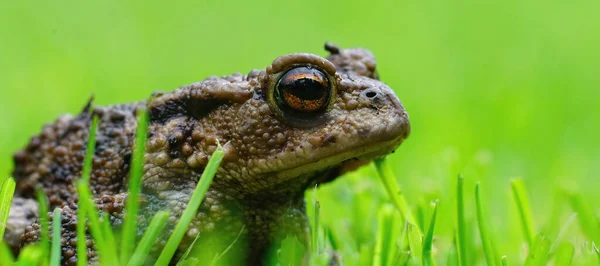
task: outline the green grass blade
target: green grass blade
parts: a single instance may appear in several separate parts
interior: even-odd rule
[[[90,127],[89,134],[86,151],[86,155],[82,171],[82,175],[81,177],[86,183],[89,182],[90,175],[92,168],[92,159],[94,154],[95,148],[96,138],[96,134],[98,123],[98,117],[94,115],[92,118],[92,122]]]
[[[48,219],[49,205],[47,197],[42,190],[37,190],[36,193],[39,209],[40,238],[40,245],[42,253],[42,258],[49,258],[48,253],[50,252],[49,227]]]
[[[106,265],[118,265],[118,260],[115,246],[109,246],[104,235],[105,231],[99,218],[99,212],[93,201],[91,199],[91,193],[88,188],[87,183],[83,180],[77,181],[77,189],[80,196],[80,201],[84,206],[85,214],[88,218],[91,233],[95,243],[95,246],[98,251],[101,264]],[[79,215],[83,215],[80,211]]]
[[[128,190],[129,193],[126,208],[126,214],[124,218],[124,223],[122,231],[121,252],[121,264],[125,265],[128,261],[134,250],[136,235],[137,216],[139,208],[139,195],[141,188],[141,179],[144,161],[145,145],[147,137],[148,119],[147,111],[143,110],[138,110],[137,125],[137,129],[135,143],[131,165]]]
[[[170,215],[169,211],[159,211],[153,218],[151,222],[146,231],[142,237],[129,261],[128,266],[138,266],[143,264],[153,245],[160,234]]]
[[[370,245],[364,244],[359,247],[359,256],[358,260],[357,265],[370,265],[377,266],[372,259],[375,257],[374,254],[374,250]]]
[[[391,209],[393,211],[389,221],[387,225],[389,227],[384,231],[387,235],[387,243],[384,250],[383,255],[385,255],[386,265],[394,265],[394,263],[398,258],[401,254],[398,253],[401,251],[398,241],[403,234],[405,234],[404,230],[404,222],[400,219],[401,215],[399,213],[394,207],[390,205]]]
[[[412,265],[409,263],[412,263],[410,255],[410,253],[407,249],[406,251],[403,251],[399,252],[397,257],[392,265]],[[366,265],[364,264],[358,264],[361,265]]]
[[[563,206],[565,202],[565,196],[564,191],[557,190],[554,194],[551,213],[549,217],[550,217],[545,224],[542,231],[549,235],[555,235],[559,232],[560,219],[563,212]]]
[[[86,215],[85,203],[84,205],[81,200],[78,202],[77,217],[77,224],[76,228],[77,232],[77,261],[77,266],[87,266],[87,255],[86,232],[86,219],[85,213]]]
[[[118,252],[116,248],[117,246],[116,241],[110,223],[109,213],[104,212],[102,216],[102,220],[100,221],[102,228],[101,228],[104,234],[104,238],[107,246],[109,249],[111,256],[115,256],[114,258],[115,260],[119,260],[116,256]]]
[[[76,246],[77,252],[77,266],[87,266],[87,255],[86,232],[86,213],[85,204],[80,201],[78,203],[77,223],[76,227],[77,233],[77,242]],[[87,187],[90,178],[92,167],[92,162],[95,151],[97,129],[99,121],[97,116],[93,116],[90,127],[85,157],[83,166],[81,179]]]
[[[11,251],[6,243],[1,239],[0,240],[0,261],[5,262],[11,262],[7,264],[9,264],[12,265],[14,261],[14,257]]]
[[[567,232],[568,228],[576,218],[577,217],[577,213],[573,213],[567,220],[563,225],[558,233],[558,234],[551,247],[549,253],[553,253],[553,252],[560,242],[566,232]]]
[[[323,252],[310,257],[310,261],[308,265],[313,266],[329,266],[332,260],[332,256],[329,253]]]
[[[505,255],[501,257],[501,265],[504,266],[508,266],[507,256]]]
[[[527,257],[524,266],[537,266],[546,265],[548,258],[548,254],[550,247],[550,241],[546,237],[542,235],[538,235],[535,239],[533,243],[530,247],[529,253]]]
[[[183,213],[172,234],[167,241],[167,243],[163,249],[155,265],[168,265],[185,233],[204,197],[224,156],[224,152],[222,147],[219,144],[218,147],[212,155],[189,201]]]
[[[421,262],[422,260],[423,243],[422,236],[418,229],[418,226],[409,223],[407,229],[407,231],[408,241],[411,253],[411,260],[417,264]]]
[[[320,203],[317,198],[317,194],[316,192],[317,186],[315,186],[313,198],[313,213],[314,211],[313,220],[313,225],[311,229],[311,253],[316,254],[319,250],[317,246],[318,246],[319,225],[320,221]]]
[[[481,239],[486,260],[487,265],[492,266],[496,265],[495,254],[493,247],[492,237],[488,228],[487,227],[488,224],[486,220],[486,217],[480,191],[480,183],[478,182],[475,186],[475,190],[476,206],[479,229]]]
[[[338,243],[338,239],[331,228],[332,227],[324,226],[324,230],[325,229],[327,233],[326,236],[327,240],[331,246],[331,249],[334,250],[338,250],[340,249],[340,245]]]
[[[59,266],[61,259],[61,211],[59,208],[55,208],[53,212],[53,218],[52,223],[53,229],[52,234],[51,255],[51,259],[50,266]]]
[[[458,260],[459,260],[456,245],[456,238],[454,242],[453,240],[453,245],[450,246],[450,250],[448,252],[446,256],[446,265],[449,266],[455,266],[459,265]]]
[[[599,222],[595,216],[593,210],[592,212],[583,198],[580,193],[572,192],[568,192],[568,197],[571,207],[578,215],[579,224],[582,232],[586,235],[590,242],[600,243],[600,227]]]
[[[377,226],[377,232],[373,254],[373,265],[381,266],[390,265],[391,260],[395,257],[396,250],[394,247],[397,229],[398,226],[394,223],[394,215],[396,211],[395,207],[389,204],[384,204],[379,208],[377,216],[378,225]]]
[[[522,227],[523,232],[525,239],[530,247],[531,247],[533,240],[535,236],[534,233],[535,231],[532,213],[529,201],[525,187],[523,181],[520,179],[516,179],[511,182],[512,189],[514,198],[518,209]]]
[[[195,246],[196,242],[199,240],[201,233],[197,233],[194,239],[190,245],[188,247],[182,257],[181,257],[176,265],[179,266],[183,265],[187,265],[188,261],[188,257],[192,250]],[[190,258],[190,260],[194,260],[197,258]]]
[[[431,265],[435,265],[435,262],[433,258],[432,252],[433,242],[433,238],[435,225],[437,214],[438,207],[437,206],[437,202],[431,202],[432,212],[432,214],[427,234],[424,241],[423,242],[423,265],[429,266]]]
[[[245,230],[245,225],[243,225],[235,239],[221,252],[215,256],[211,264],[212,265],[219,265],[217,264],[220,259],[230,251],[237,242]]]
[[[426,220],[426,214],[430,207],[430,205],[423,200],[421,200],[416,206],[414,209],[415,218],[418,222],[418,224],[419,228],[423,229],[423,232],[426,233],[425,228],[426,230],[426,224],[425,226]]]
[[[458,229],[457,248],[459,261],[460,265],[465,266],[469,265],[467,261],[467,248],[466,223],[464,209],[464,193],[463,195],[464,178],[459,174],[457,184],[457,213]]]
[[[556,253],[556,258],[554,262],[554,265],[559,265],[563,266],[570,265],[572,262],[575,250],[572,244],[566,242],[562,242],[559,246]]]
[[[404,222],[402,228],[402,232],[400,236],[400,239],[399,243],[397,243],[399,251],[402,253],[405,253],[407,262],[410,256],[410,247],[407,240],[408,238],[407,234],[408,230],[408,221],[404,220]],[[404,254],[400,254],[401,257]]]
[[[17,265],[22,266],[41,265],[39,264],[47,263],[46,258],[42,257],[42,252],[39,245],[25,245],[27,246],[23,247],[20,253],[17,261]]]
[[[386,162],[384,158],[374,161],[377,172],[388,194],[395,206],[400,212],[403,219],[414,225],[418,225],[418,222],[414,216],[413,216],[409,206],[404,196],[402,191],[396,181],[394,175],[389,167]],[[417,226],[416,230],[421,231]]]
[[[289,235],[281,241],[281,247],[278,260],[280,265],[285,266],[290,266],[301,265],[303,259],[305,255],[304,247],[298,240],[296,235]]]
[[[378,227],[373,254],[373,266],[379,266],[383,265],[382,255],[382,251],[384,247],[385,243],[385,234],[384,230],[385,224],[385,216],[389,215],[389,205],[383,205],[380,209],[378,213],[378,224],[377,229]]]
[[[3,180],[5,181],[0,185],[0,240],[4,238],[4,233],[5,231],[9,213],[15,189],[15,182],[12,178],[8,178]]]
[[[593,252],[595,252],[598,258],[600,264],[600,248],[598,245],[597,247],[595,243],[592,243]]]
[[[5,175],[0,175],[0,189],[3,187],[4,183],[7,179],[10,179],[4,176]]]

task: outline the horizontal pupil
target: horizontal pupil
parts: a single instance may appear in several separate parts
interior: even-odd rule
[[[289,84],[285,84],[283,90],[284,88],[285,93],[290,93],[303,100],[318,100],[323,98],[326,94],[326,88],[319,82],[313,79],[307,78],[300,78],[302,79],[297,79],[293,81]]]

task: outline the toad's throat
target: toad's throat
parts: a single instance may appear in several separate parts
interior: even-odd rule
[[[349,160],[356,159],[360,161],[359,165],[362,165],[372,160],[386,155],[393,151],[404,140],[404,135],[391,140],[363,145],[357,147],[343,152],[332,155],[314,159],[311,162],[274,172],[271,176],[277,177],[277,180],[287,180],[308,173],[314,172],[342,164],[346,164]],[[347,170],[351,170],[356,167],[352,167]]]

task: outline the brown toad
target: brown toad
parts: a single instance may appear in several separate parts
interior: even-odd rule
[[[212,77],[167,93],[155,93],[150,100],[136,103],[92,108],[90,102],[78,116],[65,115],[44,127],[40,135],[33,137],[25,149],[14,154],[15,168],[13,175],[17,181],[17,197],[13,203],[7,236],[10,244],[36,242],[40,225],[25,226],[36,219],[37,207],[33,199],[34,189],[39,187],[48,195],[51,206],[63,208],[63,264],[75,264],[76,190],[73,183],[81,174],[91,120],[95,114],[99,119],[90,185],[100,209],[111,214],[111,222],[117,227],[121,222],[136,126],[136,110],[147,108],[150,118],[142,182],[142,210],[140,235],[148,219],[158,210],[170,209],[173,224],[181,214],[218,142],[223,144],[225,157],[209,190],[180,247],[183,252],[200,232],[201,236],[195,247],[226,247],[241,232],[233,247],[234,252],[248,264],[262,264],[271,244],[276,243],[285,235],[293,233],[307,246],[309,229],[305,211],[304,191],[315,184],[329,181],[359,165],[392,152],[409,134],[410,128],[407,114],[393,91],[378,78],[372,53],[362,48],[342,49],[327,43],[325,48],[331,53],[326,59],[312,54],[299,53],[280,56],[264,70],[253,70],[248,75],[237,74],[221,77]],[[95,253],[91,248],[87,254],[93,260]],[[172,229],[170,225],[164,232],[166,237]],[[165,243],[158,241],[156,249]]]

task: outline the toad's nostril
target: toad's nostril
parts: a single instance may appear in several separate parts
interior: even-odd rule
[[[369,98],[373,98],[377,96],[377,92],[376,92],[372,90],[368,91],[365,94],[366,97]]]

